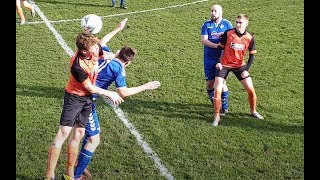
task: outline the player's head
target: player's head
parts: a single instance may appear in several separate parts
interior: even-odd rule
[[[247,15],[245,14],[240,14],[236,17],[235,26],[235,27],[238,32],[238,33],[243,34],[245,31],[249,23],[249,19]]]
[[[213,21],[217,21],[221,19],[222,19],[222,12],[223,14],[222,7],[220,5],[216,4],[212,6],[211,9],[211,17]]]
[[[118,58],[125,63],[125,66],[128,66],[133,60],[137,53],[137,51],[133,48],[129,46],[125,46],[123,47],[122,47],[117,55],[117,59]]]
[[[86,57],[90,59],[93,57],[99,57],[99,51],[100,49],[98,44],[99,40],[98,38],[91,33],[86,31],[82,31],[84,32],[79,33],[76,38],[76,45],[77,47],[79,52]]]

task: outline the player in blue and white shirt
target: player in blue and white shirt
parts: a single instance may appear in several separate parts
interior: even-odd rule
[[[201,41],[204,46],[204,57],[203,55],[204,63],[204,73],[205,75],[207,94],[213,105],[214,87],[214,80],[218,70],[217,70],[215,66],[221,54],[218,55],[217,46],[221,39],[222,34],[227,30],[233,28],[231,22],[223,18],[222,17],[222,7],[216,4],[211,7],[211,19],[204,22],[201,28]],[[222,105],[221,114],[224,114],[228,112],[228,94],[229,96],[228,88],[225,81],[223,89],[221,96]]]
[[[98,74],[96,82],[97,86],[103,89],[108,89],[111,84],[114,83],[118,93],[122,98],[128,97],[146,90],[156,89],[161,86],[159,81],[151,81],[139,86],[133,87],[127,87],[126,78],[126,73],[125,68],[131,64],[136,54],[136,50],[128,46],[124,46],[121,50],[116,53],[115,58],[109,61],[105,61],[104,59],[99,60],[99,65]],[[93,103],[92,110],[92,114],[90,115],[89,122],[86,126],[85,136],[83,142],[81,151],[78,158],[78,164],[75,170],[75,179],[80,178],[89,164],[92,158],[94,152],[100,142],[100,129],[99,120],[97,112],[95,103]],[[110,51],[106,46],[102,46],[103,51]],[[99,97],[97,95],[93,95],[93,99],[97,99]]]

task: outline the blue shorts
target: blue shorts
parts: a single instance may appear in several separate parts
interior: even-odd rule
[[[217,62],[216,60],[208,56],[204,56],[204,68],[205,80],[213,80],[217,74],[218,72],[218,71],[215,66],[216,66]]]
[[[85,127],[85,137],[90,137],[95,135],[100,134],[101,130],[100,132],[100,127],[98,115],[96,110],[96,106],[94,102],[92,105],[92,110],[89,116],[89,120]]]

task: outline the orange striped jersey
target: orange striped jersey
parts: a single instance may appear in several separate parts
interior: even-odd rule
[[[221,46],[224,51],[221,60],[221,64],[224,66],[231,68],[237,68],[245,65],[246,63],[244,62],[245,54],[248,49],[249,53],[250,54],[254,54],[258,51],[256,51],[254,36],[253,38],[252,34],[247,31],[246,30],[244,34],[238,34],[235,28],[229,30],[224,33],[221,40],[218,45]]]
[[[71,57],[70,62],[70,67],[71,73],[69,77],[69,80],[65,89],[67,92],[78,95],[79,96],[87,96],[91,94],[85,87],[84,85],[89,82],[94,85],[97,77],[98,69],[98,61],[95,62],[89,59],[87,59],[78,51]]]

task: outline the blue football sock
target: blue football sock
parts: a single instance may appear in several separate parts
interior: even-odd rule
[[[223,92],[222,92],[221,96],[222,108],[223,110],[228,109],[229,104],[228,106],[228,100],[229,92],[227,91]]]
[[[210,99],[211,103],[213,103],[214,89],[210,89],[210,90],[207,89],[208,98]]]
[[[75,178],[80,178],[82,175],[85,169],[89,164],[92,158],[93,154],[93,152],[88,151],[83,148],[82,148],[78,157],[78,163],[75,169],[74,179]]]

